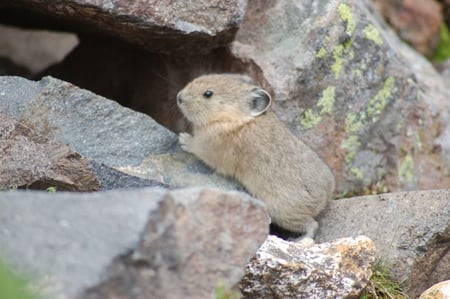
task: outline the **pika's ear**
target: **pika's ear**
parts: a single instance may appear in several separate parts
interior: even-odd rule
[[[272,99],[270,95],[265,90],[258,88],[254,88],[250,92],[248,100],[248,104],[250,109],[250,115],[255,117],[260,115],[266,111],[267,111],[270,106],[272,102]]]

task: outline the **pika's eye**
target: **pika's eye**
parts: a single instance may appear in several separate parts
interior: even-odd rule
[[[203,94],[203,97],[206,98],[210,98],[213,94],[214,93],[210,90],[206,90]]]

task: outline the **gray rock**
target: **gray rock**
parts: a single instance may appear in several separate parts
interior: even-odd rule
[[[427,82],[443,81],[436,72],[427,72],[432,67],[421,56],[406,47],[373,12],[368,0],[332,1],[323,0],[313,1],[261,1],[251,0],[248,5],[246,14],[231,49],[234,56],[241,61],[244,70],[260,80],[275,96],[274,108],[282,120],[329,164],[337,178],[339,192],[355,191],[364,192],[371,189],[386,190],[445,188],[450,186],[450,129],[448,125],[450,108],[447,93],[434,87]]]
[[[88,91],[80,89],[69,83],[49,77],[45,78],[38,82],[34,82],[18,77],[0,77],[0,112],[10,115],[15,118],[23,120],[33,126],[37,133],[65,144],[82,155],[96,162],[144,179],[173,187],[195,186],[204,185],[233,189],[242,188],[236,182],[211,172],[209,168],[200,163],[191,155],[182,152],[178,145],[177,136],[158,124],[148,116],[123,107],[116,103],[96,95]]]
[[[154,180],[149,180],[134,176],[126,174],[106,165],[91,161],[90,165],[93,173],[95,174],[100,183],[102,191],[109,190],[122,189],[126,189],[144,187],[160,187],[168,189],[172,187]]]
[[[416,297],[426,289],[436,283],[450,278],[450,190],[438,190],[434,191],[421,191],[406,193],[406,192],[342,199],[332,202],[321,218],[319,230],[316,236],[317,242],[323,242],[349,236],[354,237],[362,234],[372,239],[376,246],[378,257],[385,262],[391,276],[399,282],[404,282],[405,289],[411,297]]]
[[[234,0],[192,1],[188,2],[178,1],[163,2],[154,0],[131,3],[123,0],[109,1],[81,0],[72,0],[49,5],[47,1],[39,0],[10,0],[1,2],[0,7],[5,15],[12,14],[21,16],[24,11],[29,18],[30,12],[53,19],[52,24],[55,27],[59,26],[65,29],[69,28],[75,31],[98,33],[118,37],[152,51],[165,52],[185,52],[187,49],[205,53],[212,49],[225,44],[232,40],[242,18],[246,4],[246,0]]]
[[[369,238],[363,236],[355,238],[344,238],[328,243],[309,245],[302,243],[287,242],[274,236],[270,236],[258,251],[256,255],[247,266],[246,274],[240,282],[239,287],[245,298],[303,298],[307,299],[336,298],[356,298],[368,282],[372,272],[371,268],[375,261],[375,246]]]
[[[420,299],[441,299],[450,298],[450,280],[448,280],[439,283],[426,290],[419,298]]]
[[[0,56],[7,57],[29,69],[32,74],[38,73],[53,64],[61,61],[76,45],[78,40],[75,34],[62,32],[53,32],[45,30],[29,30],[10,26],[0,25],[0,42],[2,46],[0,49]]]
[[[23,122],[19,122],[0,112],[0,190],[18,188],[45,189],[49,187],[54,187],[58,190],[83,191],[96,191],[100,189],[100,184],[91,169],[88,160],[72,150],[67,146],[35,133],[33,129]]]
[[[0,193],[0,241],[3,259],[17,272],[31,280],[30,287],[45,298],[214,298],[214,290],[220,283],[231,286],[238,282],[244,272],[245,265],[265,239],[268,232],[268,217],[264,206],[247,195],[236,192],[226,192],[210,189],[189,189],[167,192],[160,189],[148,188],[135,191],[121,192],[121,191],[84,194],[67,193],[7,192]]]

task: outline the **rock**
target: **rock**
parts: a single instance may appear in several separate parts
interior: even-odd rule
[[[186,48],[183,53],[157,54],[148,52],[112,38],[82,32],[80,36],[81,43],[65,62],[48,72],[151,115],[158,122],[175,131],[185,131],[185,124],[175,104],[175,95],[184,84],[200,74],[215,72],[234,72],[249,73],[275,95],[274,107],[277,113],[296,135],[301,138],[322,157],[333,170],[338,182],[337,194],[366,194],[371,192],[441,188],[450,188],[450,104],[447,100],[449,93],[441,78],[421,56],[407,48],[373,11],[368,0],[361,1],[351,0],[344,3],[324,0],[295,2],[283,0],[279,1],[250,1],[244,20],[234,42],[229,49],[217,48],[202,56],[193,48]],[[48,24],[48,16],[43,18],[41,26]],[[90,70],[86,73],[85,65],[90,65]],[[170,160],[154,162],[168,164]],[[140,175],[132,170],[126,170],[135,175]]]
[[[158,124],[148,116],[123,107],[114,102],[98,96],[88,91],[80,89],[69,83],[48,77],[36,82],[17,77],[0,77],[0,112],[25,121],[33,127],[37,133],[65,144],[78,153],[98,163],[135,176],[167,186],[178,187],[206,185],[220,187],[228,189],[242,189],[238,183],[216,174],[192,156],[181,151],[178,145],[177,136]]]
[[[441,299],[450,298],[450,280],[448,280],[439,283],[426,290],[419,298],[420,299]]]
[[[0,43],[3,47],[0,47],[0,56],[9,57],[12,61],[29,69],[31,74],[36,74],[42,71],[51,65],[62,61],[67,54],[75,47],[78,42],[77,38],[74,34],[41,30],[29,30],[21,29],[10,26],[0,25]]]
[[[362,234],[370,238],[376,245],[378,258],[382,260],[389,269],[389,273],[397,282],[404,282],[405,291],[412,297],[416,297],[429,287],[436,283],[450,278],[450,190],[437,190],[431,191],[402,192],[372,196],[350,198],[333,201],[320,220],[319,230],[316,236],[316,242],[325,242],[344,237],[354,237]]]
[[[244,266],[266,238],[268,230],[268,217],[264,206],[243,193],[222,191],[210,189],[188,189],[167,192],[160,189],[147,188],[128,192],[119,191],[85,194],[66,193],[6,192],[0,193],[0,241],[3,259],[18,273],[31,280],[30,287],[44,298],[205,298],[214,298],[215,289],[220,282],[229,287],[238,282],[244,273]]]
[[[67,29],[78,32],[88,32],[117,37],[131,43],[152,51],[171,53],[189,50],[206,53],[212,49],[229,43],[233,38],[243,16],[246,4],[246,0],[224,0],[185,2],[176,1],[166,2],[154,1],[136,2],[132,4],[128,1],[122,1],[72,0],[48,5],[48,1],[38,0],[7,0],[0,3],[0,17],[10,22],[16,22],[22,18],[22,23],[27,22],[33,25],[45,23],[42,19],[50,23],[52,27]],[[25,22],[23,19],[25,14],[28,18]]]
[[[443,18],[441,6],[437,0],[399,0],[395,1],[383,0],[372,0],[380,13],[392,26],[401,38],[413,46],[416,50],[425,55],[432,55],[439,39],[439,33],[443,22]]]
[[[0,113],[0,190],[5,189],[17,188],[38,189],[45,189],[49,187],[54,187],[58,190],[83,191],[95,191],[100,189],[100,184],[92,172],[89,165],[89,161],[73,151],[67,146],[54,141],[35,133],[33,129],[23,122],[19,122],[9,117],[4,114]]]
[[[246,273],[238,286],[245,298],[352,298],[357,296],[367,284],[372,273],[371,268],[375,261],[375,247],[372,241],[366,237],[348,238],[339,239],[332,242],[312,245],[305,245],[301,243],[288,242],[274,236],[270,236],[258,251],[256,255],[247,266]]]
[[[168,189],[172,189],[170,185],[164,184],[154,180],[150,180],[126,174],[104,164],[98,163],[94,161],[90,161],[90,164],[92,171],[100,182],[102,191],[108,190],[121,189],[127,189],[145,187],[160,187]]]
[[[266,88],[271,89],[275,99],[274,110],[296,135],[300,137],[324,159],[334,172],[337,179],[337,192],[346,194],[349,190],[364,193],[376,191],[441,188],[450,187],[450,165],[449,120],[450,102],[440,100],[447,98],[445,91],[428,88],[421,80],[429,74],[429,81],[443,81],[437,73],[419,74],[424,68],[432,67],[424,59],[404,46],[370,10],[369,1],[304,1],[296,2],[285,0],[281,1],[249,1],[246,14],[231,49],[234,56],[241,61],[244,71],[261,81]],[[428,64],[421,69],[409,66],[420,64]]]

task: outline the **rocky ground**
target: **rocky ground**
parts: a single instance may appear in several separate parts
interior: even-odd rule
[[[17,275],[27,278],[29,290],[46,298],[215,298],[233,286],[246,298],[357,298],[371,277],[373,264],[381,259],[408,295],[414,298],[433,285],[450,279],[450,112],[449,63],[431,64],[448,11],[448,1],[290,0],[268,1],[225,0],[185,2],[175,0],[164,6],[157,1],[138,2],[77,0],[51,3],[39,0],[17,0],[0,2],[0,22],[9,25],[0,27],[0,190],[0,248],[2,259]],[[190,128],[175,106],[175,94],[197,75],[216,72],[235,72],[249,74],[273,95],[275,112],[291,131],[313,148],[331,168],[337,180],[336,199],[320,217],[320,228],[314,244],[306,242],[290,242],[268,234],[270,220],[262,203],[248,195],[239,183],[219,175],[179,147],[176,133]]]

